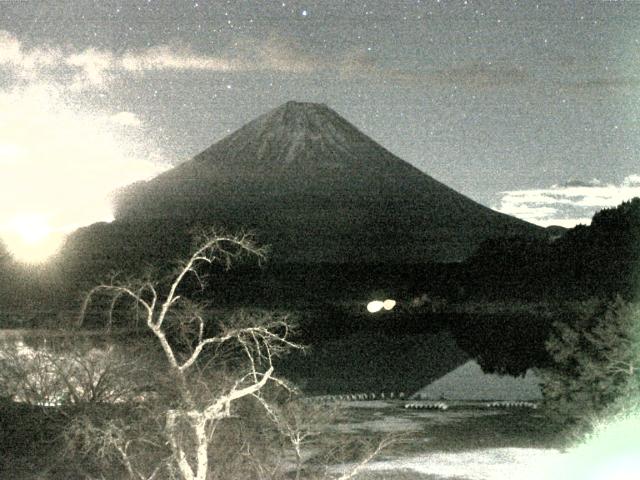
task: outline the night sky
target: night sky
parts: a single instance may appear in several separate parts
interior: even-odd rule
[[[152,1],[0,1],[0,204],[0,224],[4,232],[41,230],[40,236],[111,217],[107,193],[120,185],[149,176],[190,157],[257,116],[289,100],[324,102],[389,150],[440,181],[483,204],[543,225],[587,223],[593,212],[640,193],[640,1],[547,2],[325,1]]]

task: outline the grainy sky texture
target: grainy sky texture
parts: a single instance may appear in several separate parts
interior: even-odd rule
[[[0,174],[2,181],[0,224],[7,225],[40,215],[55,229],[69,229],[111,216],[106,196],[112,188],[156,173],[195,154],[258,115],[288,100],[324,102],[395,154],[453,188],[486,205],[543,225],[586,223],[594,211],[640,193],[640,1],[547,2],[338,0],[332,1],[44,1],[0,1]]]

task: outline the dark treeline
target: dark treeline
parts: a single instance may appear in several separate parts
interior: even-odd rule
[[[351,264],[297,263],[269,261],[259,266],[254,262],[238,262],[228,273],[217,267],[211,269],[211,288],[207,294],[215,297],[215,303],[229,305],[247,303],[266,305],[300,305],[372,299],[377,295],[392,295],[405,301],[425,293],[452,303],[502,300],[551,301],[613,296],[618,293],[626,297],[634,296],[640,268],[640,199],[634,199],[617,207],[597,212],[590,226],[577,226],[558,238],[537,239],[516,237],[487,240],[465,262],[444,264],[404,264],[399,257],[397,263],[376,264],[356,263]],[[184,258],[190,247],[189,226],[163,220],[155,220],[141,224],[95,225],[73,235],[62,255],[43,271],[33,268],[26,272],[0,258],[0,284],[6,296],[24,299],[29,288],[51,291],[64,303],[73,302],[78,293],[103,280],[112,272],[118,272],[120,277],[137,276],[146,271],[159,278],[175,267],[175,259]]]
[[[579,225],[561,235],[546,239],[515,237],[486,240],[471,257],[462,263],[409,265],[403,264],[267,264],[261,267],[243,265],[220,277],[220,290],[225,292],[224,297],[240,302],[249,298],[268,304],[276,303],[313,304],[372,299],[380,295],[394,296],[406,302],[425,293],[432,299],[441,299],[452,305],[472,301],[518,301],[555,303],[592,298],[612,298],[619,294],[628,299],[635,297],[640,273],[640,199],[636,198],[619,206],[596,213],[590,226]]]
[[[636,198],[613,208],[603,210],[595,214],[590,226],[578,225],[556,240],[533,240],[520,238],[500,239],[484,242],[470,259],[460,266],[462,277],[457,279],[458,283],[476,296],[487,298],[558,299],[584,299],[592,297],[609,298],[619,294],[628,299],[635,297],[640,271],[640,199]]]

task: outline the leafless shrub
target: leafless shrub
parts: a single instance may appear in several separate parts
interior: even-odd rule
[[[66,337],[34,349],[18,340],[5,340],[0,351],[0,385],[13,400],[33,405],[69,407],[97,403],[117,403],[130,402],[143,397],[150,391],[150,377],[144,366],[152,362],[153,351],[148,348],[130,347],[108,342],[98,346],[89,339],[81,337]]]

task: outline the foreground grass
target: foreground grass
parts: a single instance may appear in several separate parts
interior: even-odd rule
[[[348,463],[362,452],[340,451],[340,446],[349,444],[354,438],[362,441],[363,449],[390,435],[397,436],[398,440],[382,453],[373,463],[389,465],[391,470],[371,470],[361,473],[357,478],[364,480],[420,480],[482,478],[481,476],[467,476],[464,471],[452,476],[435,475],[410,468],[403,468],[403,458],[412,463],[435,461],[448,462],[461,460],[470,454],[479,460],[483,452],[495,452],[501,449],[545,449],[560,448],[563,440],[559,430],[546,421],[544,412],[523,409],[495,410],[472,408],[453,408],[445,412],[405,410],[400,402],[391,402],[366,408],[365,401],[342,405],[331,423],[323,431],[324,441],[335,446],[337,463]],[[0,478],[10,478],[18,480],[87,478],[80,467],[63,456],[64,443],[60,433],[69,419],[57,409],[33,407],[5,402],[0,407]]]
[[[363,403],[348,404],[331,426],[327,426],[326,433],[336,443],[347,443],[349,435],[364,438],[381,438],[386,435],[398,435],[399,440],[388,448],[357,476],[357,480],[446,480],[504,480],[519,480],[526,470],[559,456],[559,451],[566,442],[560,428],[547,421],[545,411],[522,409],[497,410],[474,407],[455,407],[444,411],[404,410],[400,402],[388,402],[386,407],[365,408]]]
[[[402,402],[387,402],[387,406],[380,408],[364,408],[356,403],[348,404],[335,419],[334,424],[327,429],[327,433],[336,432],[348,433],[356,435],[371,435],[389,433],[401,433],[413,440],[409,442],[402,442],[404,449],[419,449],[419,454],[426,451],[451,452],[482,448],[561,448],[564,442],[561,429],[548,420],[544,410],[518,409],[487,409],[475,407],[465,407],[451,408],[446,411],[412,410],[402,409]],[[405,453],[416,453],[414,450]]]

